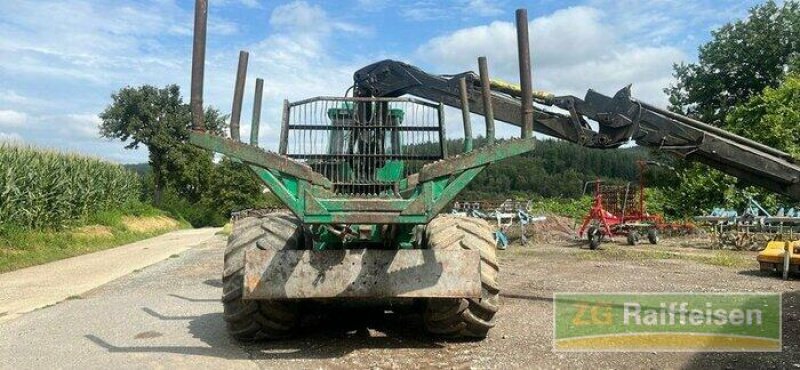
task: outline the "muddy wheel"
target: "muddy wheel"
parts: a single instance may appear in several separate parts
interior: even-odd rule
[[[242,300],[245,250],[271,250],[301,249],[303,236],[300,221],[287,211],[279,211],[260,217],[247,217],[235,222],[224,256],[223,289],[224,320],[227,324],[228,331],[236,340],[249,341],[283,338],[289,336],[296,327],[298,317],[295,305],[290,301]]]
[[[589,243],[589,249],[594,250],[598,248],[600,244],[601,240],[601,235],[599,229],[593,226],[588,228],[587,233],[587,239]]]
[[[430,222],[426,229],[427,247],[431,249],[450,250],[465,249],[479,251],[481,260],[480,267],[482,294],[480,299],[429,299],[424,314],[425,327],[429,332],[439,335],[479,338],[485,338],[490,330],[495,324],[494,317],[499,307],[499,287],[497,281],[499,267],[491,228],[485,220],[447,215],[441,215]]]
[[[628,245],[634,246],[637,244],[638,238],[638,234],[636,231],[632,230],[627,234],[627,241]]]
[[[655,245],[658,243],[659,239],[658,231],[654,228],[648,229],[647,236],[649,243]]]

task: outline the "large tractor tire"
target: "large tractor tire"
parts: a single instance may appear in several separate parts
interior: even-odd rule
[[[424,314],[425,328],[433,334],[476,338],[485,338],[490,330],[495,324],[494,317],[499,307],[499,287],[497,281],[499,267],[496,255],[495,243],[492,236],[492,229],[486,221],[481,219],[448,215],[441,215],[430,222],[426,229],[427,247],[431,249],[450,250],[474,250],[480,252],[480,275],[482,286],[482,296],[478,299],[445,299],[435,298],[429,299]]]
[[[299,220],[287,211],[279,211],[260,217],[247,217],[235,222],[224,256],[223,291],[224,318],[230,335],[238,340],[245,341],[276,339],[290,336],[297,327],[298,315],[296,308],[291,301],[242,300],[245,251],[258,249],[265,250],[303,249],[303,229]]]

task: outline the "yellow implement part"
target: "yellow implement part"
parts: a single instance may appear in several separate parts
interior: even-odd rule
[[[515,84],[509,83],[505,81],[494,79],[490,79],[490,87],[494,90],[518,97],[521,97],[522,93],[520,86]],[[547,104],[551,104],[552,101],[555,96],[551,93],[545,91],[537,90],[533,90],[533,97]]]
[[[795,271],[800,270],[800,241],[772,241],[767,244],[765,249],[758,254],[757,259],[760,265],[761,270],[768,271],[783,271],[784,256],[786,245],[789,244],[790,258],[790,271]]]
[[[782,241],[772,241],[767,244],[765,249],[758,254],[757,261],[762,262],[777,263],[782,264],[784,256],[785,243],[791,243],[791,247],[792,251],[797,250],[800,252],[800,241],[794,241],[790,242]],[[790,262],[793,265],[800,265],[800,253],[793,253]]]

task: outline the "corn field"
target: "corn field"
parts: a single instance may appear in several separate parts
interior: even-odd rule
[[[137,199],[140,183],[136,174],[118,165],[91,158],[11,144],[0,143],[0,226],[11,225],[28,229],[60,228],[80,221],[101,210],[113,210],[130,201]]]

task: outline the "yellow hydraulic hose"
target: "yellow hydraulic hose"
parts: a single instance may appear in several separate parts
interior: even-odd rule
[[[490,79],[490,87],[494,90],[517,97],[521,97],[522,93],[520,86],[515,84],[509,83],[505,81],[494,79]],[[537,90],[533,90],[533,98],[539,102],[546,104],[551,105],[554,98],[554,94],[545,91]]]

